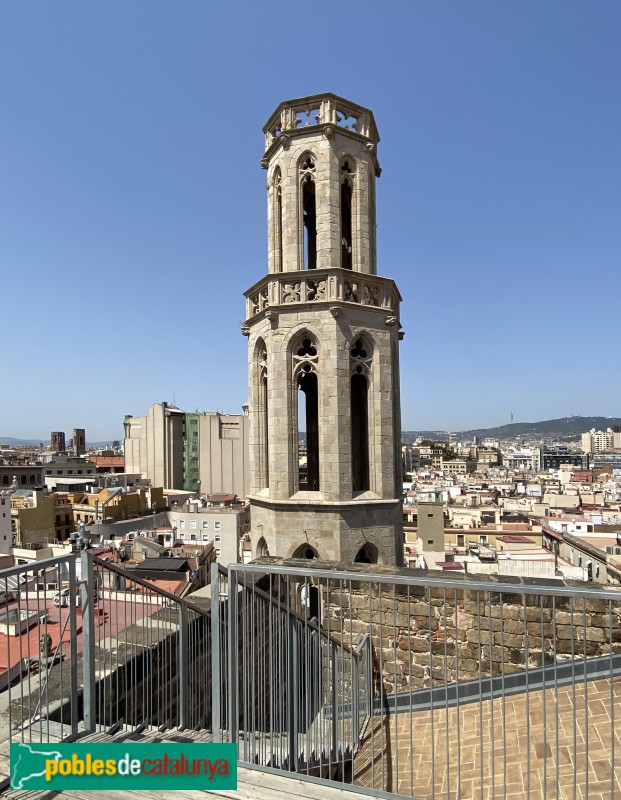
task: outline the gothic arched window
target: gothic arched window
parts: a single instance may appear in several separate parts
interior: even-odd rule
[[[264,340],[258,338],[255,349],[255,374],[257,383],[256,388],[257,419],[259,452],[259,473],[258,477],[260,488],[269,488],[269,424],[267,357],[267,349]]]
[[[300,175],[300,184],[303,246],[302,247],[302,264],[305,269],[316,269],[317,236],[316,188],[315,184],[316,166],[314,158],[311,154],[305,154],[300,161],[299,171]]]
[[[292,558],[303,559],[311,560],[318,559],[318,555],[317,551],[313,547],[308,544],[302,544],[293,552]]]
[[[340,221],[341,243],[341,268],[352,270],[353,267],[353,223],[352,210],[354,182],[354,172],[355,164],[351,158],[347,158],[342,161],[340,168]]]
[[[293,363],[293,376],[297,397],[297,412],[296,429],[298,437],[298,487],[300,491],[306,490],[319,491],[319,403],[317,367],[318,363],[318,351],[316,339],[306,331],[298,339],[292,351]]]
[[[282,195],[282,177],[280,167],[276,167],[273,176],[273,222],[274,244],[274,256],[275,260],[274,269],[277,272],[283,272],[283,218]]]
[[[350,389],[352,484],[353,493],[367,491],[370,487],[369,456],[369,384],[372,355],[371,345],[365,336],[359,335],[354,340],[350,348]]]

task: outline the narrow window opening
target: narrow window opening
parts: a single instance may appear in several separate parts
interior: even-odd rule
[[[372,354],[368,343],[365,338],[361,336],[352,343],[350,353],[351,372],[350,377],[350,408],[351,440],[352,474],[352,489],[354,493],[370,490],[370,459],[369,455],[370,443],[369,420],[369,379],[372,360]]]
[[[306,364],[301,370],[298,380],[298,420],[305,424],[305,431],[299,431],[299,489],[303,491],[319,491],[319,438],[318,415],[318,392],[317,375],[311,371],[310,365]]]
[[[352,454],[352,487],[354,492],[367,491],[370,487],[369,481],[368,426],[368,383],[365,375],[355,371],[351,378],[351,432]],[[357,370],[362,370],[362,367],[357,367]]]
[[[350,270],[353,268],[352,250],[352,172],[348,161],[345,161],[341,168],[342,177],[340,202],[341,228],[341,264],[342,268]]]
[[[313,157],[309,155],[304,158],[300,166],[301,180],[301,199],[303,250],[302,256],[304,269],[316,269],[316,247],[317,239],[316,216],[316,198],[314,178],[315,174],[315,163]]]
[[[264,487],[269,489],[269,431],[268,422],[269,418],[268,407],[268,386],[267,375],[262,380],[262,407],[263,422],[262,426],[263,430],[263,447],[262,460],[263,458]]]
[[[277,266],[277,272],[283,272],[283,248],[282,233],[283,229],[282,222],[282,190],[279,184],[277,191],[276,200],[276,235],[277,239],[276,244]]]
[[[312,181],[306,181],[303,185],[303,211],[304,233],[304,268],[309,269],[316,269],[316,240],[317,236],[316,225],[316,215],[315,186]]]
[[[260,453],[259,466],[260,471],[259,480],[262,488],[269,488],[269,422],[267,358],[267,352],[265,343],[261,341],[258,353],[258,385],[257,389],[258,393],[258,429]]]
[[[319,491],[319,413],[317,368],[318,360],[318,351],[316,343],[310,335],[306,334],[300,341],[292,353],[295,366],[296,407],[297,413],[296,430],[298,450],[298,490]]]
[[[275,272],[283,272],[283,246],[282,237],[283,233],[282,214],[282,181],[280,168],[277,168],[274,174],[274,205],[273,209],[274,219],[273,223],[274,227],[274,242],[275,264]]]

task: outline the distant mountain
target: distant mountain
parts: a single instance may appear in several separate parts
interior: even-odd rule
[[[35,439],[20,439],[8,436],[0,436],[0,444],[4,444],[10,447],[37,446],[42,443],[44,446],[48,446],[50,442],[49,440]]]
[[[566,437],[575,437],[594,428],[598,430],[605,430],[610,427],[621,426],[621,418],[596,416],[590,417],[572,416],[565,418],[535,422],[525,422],[513,423],[491,428],[473,429],[459,432],[455,431],[460,438],[470,439],[475,436],[481,438],[509,439],[525,436],[536,438],[547,436],[555,438]],[[447,431],[403,431],[403,439],[407,442],[414,441],[418,435],[431,439],[443,440],[447,438]]]

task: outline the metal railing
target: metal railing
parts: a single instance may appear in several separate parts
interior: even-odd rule
[[[371,709],[371,641],[367,635],[357,644],[341,630],[326,628],[319,619],[319,600],[308,578],[301,580],[269,572],[262,581],[255,582],[253,573],[238,565],[230,565],[228,594],[229,686],[229,738],[239,743],[239,761],[315,775],[342,778],[350,773],[354,751],[359,743],[363,724]]]
[[[298,567],[264,563],[230,566],[229,605],[237,601],[245,646],[230,663],[234,719],[239,719],[240,761],[264,764],[354,784],[372,794],[382,791],[415,798],[559,797],[617,796],[621,771],[621,752],[616,728],[621,721],[621,593],[612,590],[564,586],[552,581],[498,583],[482,580],[436,578],[405,571],[392,574],[328,569],[311,562]],[[255,603],[256,585],[269,596],[267,608]]]
[[[238,743],[239,762],[356,786],[374,796],[381,792],[414,798],[565,797],[615,797],[620,790],[621,754],[617,729],[621,720],[621,592],[551,581],[499,581],[427,575],[407,570],[376,572],[366,564],[345,571],[319,562],[235,564],[228,571],[212,563],[209,584],[202,597],[181,598],[121,567],[85,552],[8,569],[0,572],[0,631],[0,668],[6,665],[0,688],[0,720],[9,741],[46,741],[76,738],[82,730],[101,731],[121,726],[192,729]]]
[[[78,692],[79,685],[78,644],[81,626],[77,609],[78,600],[75,557],[68,555],[4,569],[0,573],[0,735],[3,740],[29,742],[71,738],[77,736],[80,711]]]
[[[131,727],[211,729],[212,696],[217,690],[211,685],[212,651],[211,607],[208,599],[203,603],[180,597],[135,574],[112,563],[92,556],[87,552],[81,557],[88,566],[84,594],[96,600],[90,614],[85,614],[84,724],[87,729],[108,728],[121,723]],[[217,575],[217,565],[212,565],[212,575]],[[223,690],[217,686],[218,696]]]

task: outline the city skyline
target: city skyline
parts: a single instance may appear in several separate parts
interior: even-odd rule
[[[166,400],[184,408],[238,413],[247,400],[246,341],[238,331],[244,315],[243,290],[266,269],[265,174],[259,167],[264,142],[258,124],[279,100],[327,90],[373,108],[382,140],[377,151],[384,173],[378,182],[378,274],[393,277],[403,293],[401,363],[403,430],[463,430],[522,421],[595,413],[613,417],[621,379],[604,358],[616,332],[614,315],[587,301],[601,288],[613,298],[619,292],[621,244],[618,235],[621,113],[614,99],[621,57],[616,47],[621,9],[608,1],[594,8],[567,2],[428,6],[417,2],[378,15],[370,3],[319,4],[311,26],[303,9],[288,8],[267,23],[258,7],[215,8],[145,3],[84,6],[70,2],[32,14],[22,5],[3,6],[0,33],[4,126],[0,134],[0,243],[5,280],[16,292],[5,301],[5,330],[9,331],[7,385],[0,406],[3,433],[20,438],[83,426],[90,441],[121,438],[124,414],[144,415],[151,404]],[[329,22],[336,35],[319,35]]]

